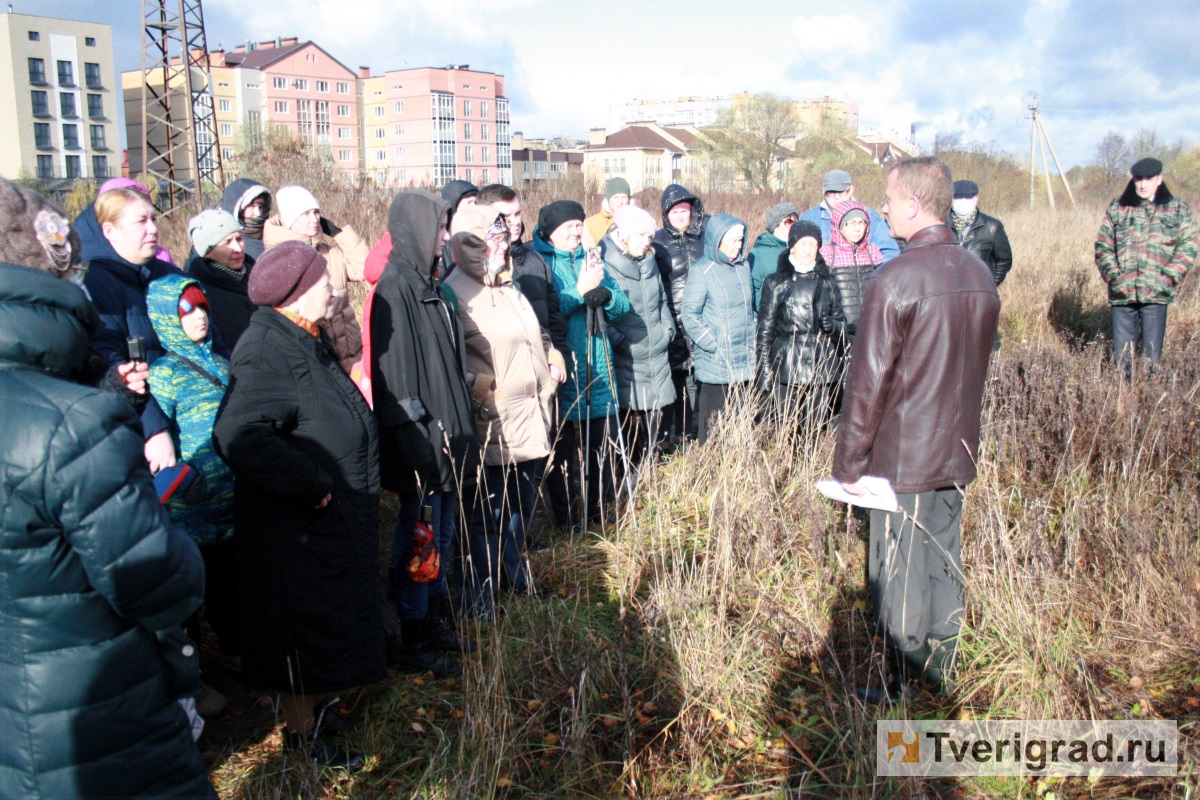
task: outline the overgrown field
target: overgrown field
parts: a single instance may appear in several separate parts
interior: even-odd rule
[[[1107,304],[1090,255],[1103,207],[1094,201],[1076,210],[991,209],[1004,218],[1016,255],[1015,267],[1001,290],[1003,346],[989,374],[978,480],[968,489],[963,534],[968,598],[956,693],[944,699],[923,695],[895,708],[862,705],[853,690],[880,671],[864,589],[865,525],[812,489],[829,471],[834,434],[807,441],[753,422],[753,415],[734,408],[708,445],[678,454],[644,475],[633,505],[615,526],[574,536],[544,526],[545,551],[530,556],[545,597],[508,599],[503,622],[471,627],[483,644],[460,680],[392,675],[386,683],[345,696],[367,727],[352,742],[374,756],[368,770],[354,778],[320,773],[285,759],[279,748],[280,719],[266,706],[236,731],[217,722],[204,742],[222,798],[784,798],[821,797],[1092,798],[1200,797],[1200,386],[1200,313],[1194,276],[1170,314],[1165,355],[1157,372],[1119,381],[1106,351]],[[875,721],[882,715],[900,718],[1179,719],[1181,772],[1174,779],[994,779],[886,780],[875,776]],[[325,195],[312,183],[338,225],[352,224],[373,241],[385,229],[387,195],[347,189]],[[778,197],[706,197],[709,211],[741,214],[757,234],[766,208]],[[272,185],[305,179],[283,173],[254,175]],[[182,233],[172,220],[166,237],[181,258]],[[530,229],[544,197],[531,197],[525,210]],[[817,199],[795,198],[802,210]]]

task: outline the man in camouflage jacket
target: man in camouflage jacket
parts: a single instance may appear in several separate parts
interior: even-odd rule
[[[1197,257],[1197,228],[1188,204],[1170,193],[1163,181],[1161,161],[1144,157],[1131,167],[1132,177],[1123,194],[1109,205],[1095,244],[1095,259],[1102,278],[1107,283],[1112,311],[1112,340],[1118,361],[1128,373],[1133,353],[1155,360],[1160,355],[1164,337],[1168,305],[1174,300],[1176,291]]]

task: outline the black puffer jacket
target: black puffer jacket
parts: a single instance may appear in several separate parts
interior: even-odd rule
[[[0,408],[4,408],[0,445],[0,725],[0,798],[144,797],[216,797],[169,678],[155,633],[179,625],[202,601],[204,566],[194,542],[181,530],[172,528],[145,466],[141,425],[130,406],[112,393],[67,381],[82,364],[97,315],[79,288],[35,270],[0,263]]]
[[[1003,282],[1012,266],[1013,257],[1010,243],[1002,222],[996,218],[977,211],[975,220],[959,236],[953,225],[952,216],[947,218],[947,226],[955,233],[955,237],[963,247],[983,261],[988,266],[997,287]]]
[[[566,361],[566,370],[569,375],[572,369],[572,356],[567,337],[567,325],[560,308],[558,292],[553,279],[552,271],[540,254],[523,242],[516,242],[510,249],[514,283],[533,308],[540,325],[549,335],[552,343]]]
[[[445,298],[441,285],[432,275],[436,232],[448,213],[447,203],[437,196],[419,189],[398,193],[389,212],[389,231],[393,246],[373,298],[370,318],[373,404],[380,431],[383,486],[410,498],[418,493],[418,476],[427,491],[463,491],[475,482],[481,458],[464,370],[465,344],[458,317]]]
[[[648,251],[638,260],[622,251],[611,235],[601,238],[602,257],[608,273],[628,296],[631,308],[630,312],[608,323],[608,333],[613,349],[613,364],[620,408],[640,411],[661,409],[673,403],[676,396],[668,354],[676,330],[652,251]]]
[[[780,254],[776,272],[764,281],[757,325],[756,344],[756,377],[760,387],[767,391],[777,385],[807,385],[835,383],[841,381],[844,365],[842,337],[845,325],[839,293],[828,268],[819,257],[815,268],[809,273],[796,272],[786,251]],[[820,324],[823,317],[830,317],[835,324],[832,332],[823,331]]]
[[[681,316],[682,299],[691,267],[704,256],[704,231],[709,217],[705,212],[700,198],[679,184],[671,184],[664,190],[661,200],[663,227],[656,232],[653,241],[656,262],[667,294],[677,333],[669,351],[672,370],[688,370],[691,364],[691,344],[684,331]],[[687,229],[681,232],[672,227],[667,220],[668,209],[681,202],[689,202],[692,207],[691,221]]]
[[[257,310],[233,355],[228,392],[215,422],[213,440],[218,453],[234,471],[234,508],[243,638],[243,668],[247,677],[262,687],[288,692],[324,693],[382,680],[386,672],[379,581],[378,509],[380,490],[376,428],[370,408],[339,362],[323,331],[319,339],[271,307]],[[317,508],[326,495],[331,496],[328,506]]]
[[[209,299],[212,320],[229,348],[233,349],[249,325],[251,317],[260,308],[249,300],[247,286],[253,262],[249,255],[246,256],[240,278],[196,253],[193,248],[185,265],[185,274],[201,283]]]

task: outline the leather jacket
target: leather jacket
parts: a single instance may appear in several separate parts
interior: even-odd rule
[[[866,475],[886,477],[898,493],[916,493],[969,484],[975,477],[983,394],[992,341],[996,332],[1000,302],[992,276],[983,262],[958,245],[950,227],[936,224],[912,235],[903,254],[879,267],[867,285],[842,408],[842,417],[834,456],[833,475],[842,482],[853,482]]]
[[[672,184],[665,189],[661,199],[663,227],[656,232],[652,241],[657,265],[664,287],[667,291],[667,300],[675,323],[676,335],[669,350],[669,359],[673,371],[688,370],[691,364],[691,344],[685,333],[680,315],[683,295],[691,267],[704,256],[704,232],[708,218],[703,209],[703,204],[699,197],[677,184]],[[692,217],[688,228],[681,232],[672,227],[667,220],[668,209],[680,202],[689,202],[692,206]]]
[[[764,280],[758,312],[756,343],[757,383],[765,392],[777,385],[809,385],[835,383],[841,381],[843,365],[842,331],[844,327],[841,302],[827,266],[819,260],[814,270],[807,273],[797,273],[786,251],[780,254],[776,272]],[[821,320],[826,317],[833,318],[835,327],[830,333],[821,329]]]
[[[989,269],[997,286],[1001,284],[1011,268],[1013,259],[1010,243],[1002,222],[996,218],[977,211],[975,220],[964,230],[960,239],[954,229],[949,216],[946,223],[964,248],[981,259]]]

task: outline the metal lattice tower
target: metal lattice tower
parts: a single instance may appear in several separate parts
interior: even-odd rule
[[[224,178],[214,108],[211,76],[201,0],[142,0],[143,45],[141,101],[143,170],[155,178],[164,191],[158,199],[163,211],[171,211],[194,194],[203,209],[206,194],[220,193]]]

